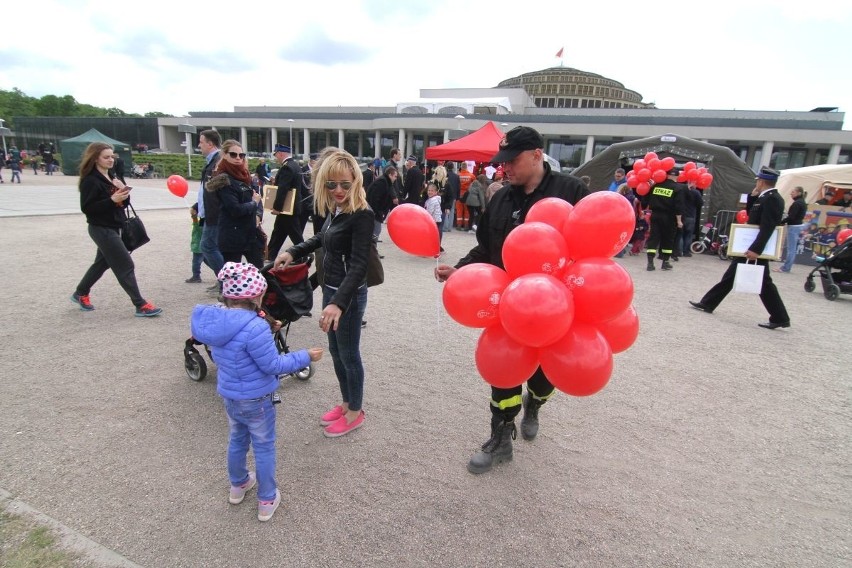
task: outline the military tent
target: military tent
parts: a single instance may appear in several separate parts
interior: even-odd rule
[[[63,174],[68,175],[77,175],[84,151],[88,145],[94,142],[102,142],[112,146],[115,153],[120,155],[124,162],[125,175],[129,176],[132,165],[131,145],[112,139],[93,128],[78,136],[62,140],[59,142],[62,159],[61,165]]]
[[[675,158],[678,168],[690,161],[707,168],[714,178],[712,185],[704,191],[705,206],[702,215],[701,222],[711,219],[718,210],[736,210],[740,208],[739,203],[741,194],[748,193],[755,187],[755,173],[729,148],[672,134],[666,134],[611,145],[592,159],[573,171],[572,175],[578,177],[585,175],[591,178],[590,187],[593,191],[607,188],[613,178],[614,171],[620,167],[628,171],[632,168],[633,162],[649,152],[654,152],[661,158],[670,156]]]
[[[806,202],[810,204],[825,197],[825,187],[829,186],[843,191],[852,190],[852,164],[824,164],[822,165],[810,166],[783,170],[776,186],[779,192],[785,199],[788,207],[791,201],[790,194],[795,186],[801,186],[807,194]],[[835,202],[840,199],[840,192],[836,192]]]

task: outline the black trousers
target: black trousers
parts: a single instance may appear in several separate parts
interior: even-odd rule
[[[245,256],[246,261],[259,269],[262,269],[264,264],[263,260],[262,251],[258,245],[245,251],[222,251],[224,262],[233,262],[238,263],[242,262],[242,258]]]
[[[758,259],[757,263],[765,267],[760,298],[769,315],[769,321],[773,323],[788,323],[790,319],[779,293],[771,278],[767,260]],[[745,257],[733,259],[721,280],[704,295],[700,302],[712,310],[716,308],[733,288],[737,266],[745,262]]]
[[[301,220],[298,215],[285,215],[281,214],[276,216],[268,246],[268,258],[272,261],[277,255],[288,236],[294,246],[302,243],[304,239],[302,231]]]
[[[646,250],[649,255],[653,255],[659,250],[661,259],[666,260],[672,255],[677,228],[676,218],[672,215],[661,212],[652,212],[650,223],[650,234],[646,246]]]
[[[89,235],[97,246],[97,250],[94,262],[87,271],[77,286],[76,293],[81,296],[90,294],[91,289],[107,270],[111,269],[119,283],[136,307],[142,307],[146,303],[139,290],[135,275],[135,265],[120,236],[120,230],[116,228],[103,227],[89,224],[88,229]]]
[[[505,421],[513,421],[522,408],[522,385],[509,389],[492,387],[490,407],[492,415],[501,417]],[[544,402],[552,395],[555,390],[539,366],[527,382],[527,388],[534,397]]]

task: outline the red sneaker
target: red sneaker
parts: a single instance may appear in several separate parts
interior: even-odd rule
[[[327,437],[339,437],[349,433],[363,425],[365,417],[363,409],[352,423],[347,423],[345,415],[341,416],[339,419],[324,429],[324,435]]]
[[[78,295],[75,291],[72,295],[70,299],[74,302],[79,305],[81,311],[91,311],[95,309],[90,300],[89,295]]]
[[[342,405],[338,405],[333,408],[327,412],[321,417],[320,424],[323,426],[328,426],[332,424],[338,420],[344,413]]]
[[[135,317],[151,317],[159,315],[163,310],[149,303],[147,303],[140,307],[136,308]]]

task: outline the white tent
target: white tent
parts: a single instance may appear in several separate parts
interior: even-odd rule
[[[844,165],[827,164],[782,170],[776,186],[788,205],[791,203],[790,194],[795,186],[801,186],[807,194],[806,202],[810,204],[822,198],[824,194],[824,187],[829,186],[846,190],[852,190],[852,164]]]

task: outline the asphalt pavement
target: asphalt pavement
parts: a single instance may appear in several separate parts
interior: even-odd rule
[[[850,451],[850,296],[831,302],[802,288],[808,268],[773,275],[793,320],[791,329],[770,331],[756,327],[767,316],[756,296],[732,293],[712,316],[689,308],[721,275],[727,264],[708,254],[679,261],[671,272],[646,272],[644,256],[617,260],[633,276],[642,332],[632,349],[617,355],[611,381],[599,394],[581,399],[558,394],[540,410],[541,430],[535,442],[516,440],[514,461],[479,477],[469,474],[464,465],[488,434],[488,386],[477,376],[472,354],[480,331],[455,324],[442,309],[440,285],[432,277],[434,260],[410,257],[382,236],[386,283],[370,290],[362,348],[366,369],[365,426],[342,439],[326,439],[317,420],[339,397],[330,357],[323,358],[310,381],[284,381],[278,423],[278,479],[284,501],[271,522],[258,523],[254,498],[229,506],[225,456],[229,428],[215,388],[215,364],[204,382],[191,382],[184,371],[182,349],[189,334],[188,316],[194,304],[214,301],[204,289],[214,281],[206,268],[201,286],[183,283],[190,273],[188,200],[171,196],[162,180],[133,180],[133,200],[153,240],[133,254],[142,295],[165,310],[160,318],[134,318],[132,305],[109,271],[92,290],[93,312],[83,313],[68,298],[96,253],[77,205],[76,178],[24,174],[23,184],[0,184],[0,259],[6,270],[0,291],[3,355],[0,364],[0,499],[77,535],[93,566],[195,567],[266,566],[461,567],[484,566],[792,566],[831,567],[852,565]],[[315,317],[295,321],[289,333],[292,348],[326,345]],[[474,243],[474,235],[455,231],[444,236],[445,259],[454,264]]]

